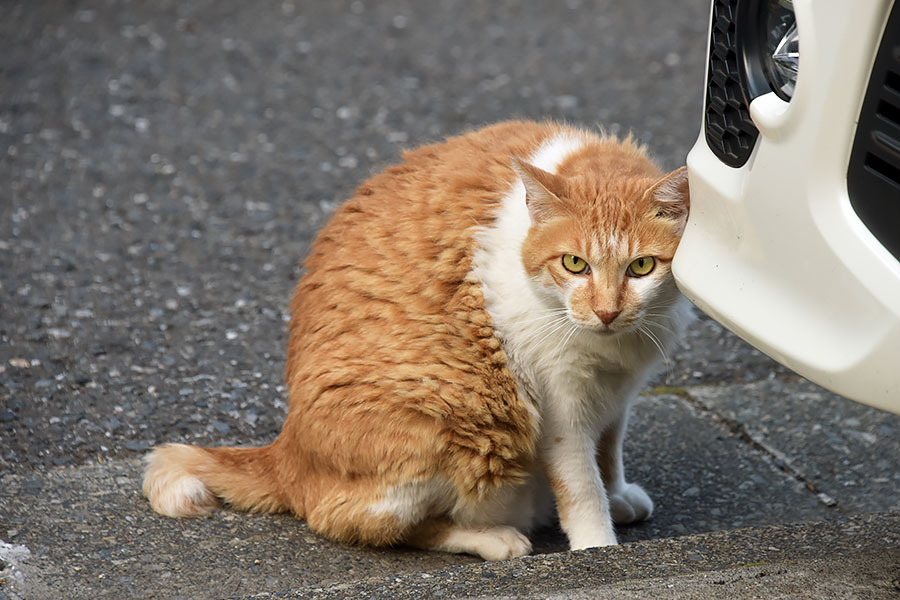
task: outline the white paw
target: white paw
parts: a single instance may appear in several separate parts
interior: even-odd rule
[[[615,533],[609,532],[607,533],[598,533],[592,536],[584,535],[576,535],[571,538],[570,545],[570,550],[580,550],[588,548],[613,546],[618,544]]]
[[[516,529],[512,527],[500,526],[480,530],[472,534],[474,538],[473,551],[486,560],[501,560],[524,556],[530,554],[532,547],[530,540]]]
[[[609,499],[610,513],[614,522],[618,525],[622,525],[644,520],[651,516],[653,509],[653,503],[645,491],[638,484],[627,483],[623,486],[614,488],[609,491]]]

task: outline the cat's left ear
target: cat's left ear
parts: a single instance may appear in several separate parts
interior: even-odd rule
[[[648,193],[651,198],[654,216],[673,221],[677,226],[679,233],[683,231],[687,220],[690,206],[690,198],[687,167],[683,166],[658,180],[651,188]]]

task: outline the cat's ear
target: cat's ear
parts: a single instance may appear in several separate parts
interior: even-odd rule
[[[559,197],[565,188],[565,182],[560,176],[550,173],[513,156],[511,160],[512,166],[523,182],[526,192],[526,202],[532,222],[538,223],[561,213],[562,202]]]
[[[683,231],[688,216],[690,205],[690,199],[687,167],[683,166],[663,177],[654,184],[648,192],[652,203],[653,216],[672,221],[677,225],[679,232]]]

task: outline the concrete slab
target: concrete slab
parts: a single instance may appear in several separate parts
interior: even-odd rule
[[[849,401],[805,381],[788,381],[769,380],[737,386],[698,386],[687,389],[687,395],[702,407],[720,416],[731,428],[746,433],[753,441],[772,455],[775,463],[784,466],[816,490],[834,499],[837,510],[847,513],[866,511],[875,512],[899,510],[900,504],[900,416]]]
[[[0,539],[30,551],[21,569],[32,597],[69,597],[73,598],[166,596],[174,590],[186,597],[221,597],[310,586],[326,587],[376,577],[480,563],[472,557],[414,551],[406,549],[376,550],[335,545],[311,533],[304,522],[285,516],[256,516],[219,510],[209,518],[174,520],[155,515],[140,494],[141,463],[133,460],[116,460],[84,466],[5,475],[0,478]],[[636,410],[627,451],[631,478],[644,484],[658,506],[653,520],[619,530],[623,543],[736,527],[828,518],[830,512],[805,487],[747,447],[745,443],[674,395],[649,396]],[[533,534],[536,554],[567,550],[567,541],[558,528],[548,528]]]
[[[136,461],[119,461],[83,467],[53,470],[43,474],[7,475],[0,480],[0,535],[6,542],[26,547],[31,556],[21,564],[26,598],[53,598],[224,597],[312,584],[327,585],[391,573],[403,573],[476,562],[475,558],[436,553],[357,549],[332,544],[310,533],[304,522],[285,516],[256,516],[220,511],[207,518],[175,520],[163,518],[151,512],[139,492],[141,465]]]
[[[696,412],[690,404],[673,395],[650,395],[635,408],[626,440],[626,473],[628,478],[643,485],[657,505],[652,520],[622,530],[622,539],[631,540],[670,537],[713,530],[832,518],[833,514],[802,483],[773,465],[767,456],[755,450],[708,415]]]
[[[509,598],[575,600],[594,598],[669,598],[706,600],[768,598],[889,600],[896,598],[900,588],[900,513],[854,518],[845,522],[789,525],[702,534],[673,539],[642,542],[617,547],[564,553],[458,567],[423,573],[376,578],[333,588],[307,587],[276,594],[283,599],[336,600],[340,598],[373,598],[399,600],[427,598],[497,600]],[[260,593],[245,600],[266,600],[277,595]]]

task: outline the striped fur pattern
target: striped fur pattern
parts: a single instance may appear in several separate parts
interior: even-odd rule
[[[179,444],[159,446],[148,456],[143,489],[155,511],[174,517],[204,514],[222,502],[243,511],[288,512],[306,520],[312,529],[335,540],[379,546],[401,544],[500,559],[530,553],[529,531],[557,514],[573,548],[615,544],[614,524],[648,518],[654,506],[641,487],[624,479],[622,444],[630,402],[676,341],[691,315],[668,270],[686,219],[689,201],[683,168],[665,176],[636,143],[553,123],[507,122],[405,153],[402,162],[365,182],[327,224],[314,243],[292,302],[286,373],[291,405],[281,433],[273,443],[261,448],[202,448]],[[635,277],[633,261],[652,258],[651,272]],[[566,255],[577,257],[586,268],[578,273],[566,267]]]

